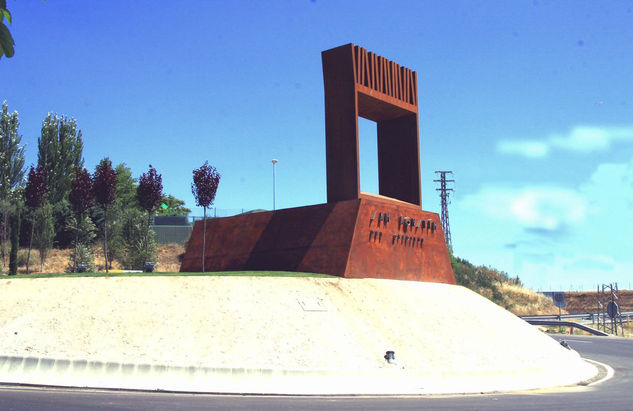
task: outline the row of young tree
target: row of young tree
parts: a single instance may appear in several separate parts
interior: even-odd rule
[[[24,146],[20,145],[18,112],[9,113],[4,101],[0,115],[0,224],[0,248],[2,273],[9,262],[9,274],[17,274],[19,244],[29,243],[26,261],[28,273],[32,247],[39,249],[40,270],[52,246],[72,249],[67,271],[94,270],[94,247],[97,239],[103,239],[104,268],[107,272],[115,259],[125,268],[135,269],[142,268],[145,262],[156,260],[156,244],[151,225],[152,215],[186,215],[191,211],[184,207],[184,202],[170,195],[165,196],[162,191],[162,177],[152,166],[136,180],[132,177],[131,170],[122,163],[113,168],[112,163],[107,157],[101,160],[91,175],[85,167],[82,156],[83,144],[82,135],[74,119],[49,113],[42,125],[41,136],[38,140],[38,160],[36,166],[31,166],[26,179],[24,165]],[[198,204],[205,208],[212,204],[220,177],[215,168],[206,164],[195,172],[192,190]],[[11,252],[7,251],[10,238]]]
[[[103,236],[104,266],[107,273],[111,265],[111,261],[116,253],[108,249],[108,217],[117,197],[117,174],[109,158],[104,158],[98,163],[92,176],[85,168],[76,166],[68,197],[72,214],[66,221],[66,228],[73,233],[73,251],[71,255],[72,262],[69,266],[70,271],[76,272],[81,265],[84,269],[93,268],[94,254],[91,247],[95,236],[96,227],[89,212],[93,206],[97,207],[96,211],[100,211]],[[151,216],[162,203],[162,177],[150,164],[148,173],[142,174],[136,187],[136,199],[141,209],[147,212],[147,223],[142,225],[132,219],[124,223],[123,239],[124,251],[136,255],[141,255],[144,262],[154,257],[155,249],[151,227]],[[42,254],[52,245],[52,236],[46,236],[52,227],[52,220],[49,212],[45,210],[50,191],[47,169],[39,163],[36,168],[31,166],[24,190],[24,200],[32,220],[27,261],[27,274],[29,270],[29,264],[35,228],[38,227],[40,235],[38,240],[41,262],[43,264]],[[138,266],[138,261],[125,260],[129,265]]]

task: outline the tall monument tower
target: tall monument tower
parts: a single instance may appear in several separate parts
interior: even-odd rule
[[[349,44],[322,52],[325,96],[325,113],[328,202],[359,198],[360,190],[358,143],[358,116],[376,122],[377,126],[379,194],[385,196],[421,206],[420,167],[420,154],[418,128],[417,77],[415,72],[353,44]]]
[[[205,264],[211,271],[236,270],[273,270],[323,273],[349,278],[382,278],[455,283],[447,249],[438,214],[421,210],[421,202],[417,78],[415,72],[353,44],[349,44],[322,52],[325,99],[325,110],[327,181],[327,203],[214,219],[207,222]],[[358,117],[376,121],[377,127],[379,195],[360,192],[360,169],[358,147]],[[195,224],[181,267],[181,271],[200,271],[203,224],[201,220]]]

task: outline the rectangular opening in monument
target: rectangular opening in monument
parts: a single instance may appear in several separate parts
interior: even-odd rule
[[[358,117],[359,143],[359,158],[360,180],[360,191],[376,194],[379,194],[378,173],[377,133],[377,126],[376,122],[360,117]]]

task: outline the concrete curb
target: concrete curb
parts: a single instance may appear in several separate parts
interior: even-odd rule
[[[159,365],[11,356],[0,356],[0,382],[7,384],[21,384],[72,387],[211,393],[314,395],[406,395],[471,393],[513,391],[577,384],[590,378],[585,370],[559,370],[547,369],[466,371],[462,372],[412,371],[394,368],[381,370],[300,370],[230,368]]]

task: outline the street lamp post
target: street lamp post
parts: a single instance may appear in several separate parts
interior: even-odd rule
[[[272,163],[273,181],[273,210],[275,210],[275,178],[275,166],[278,161],[277,159],[272,159]]]

